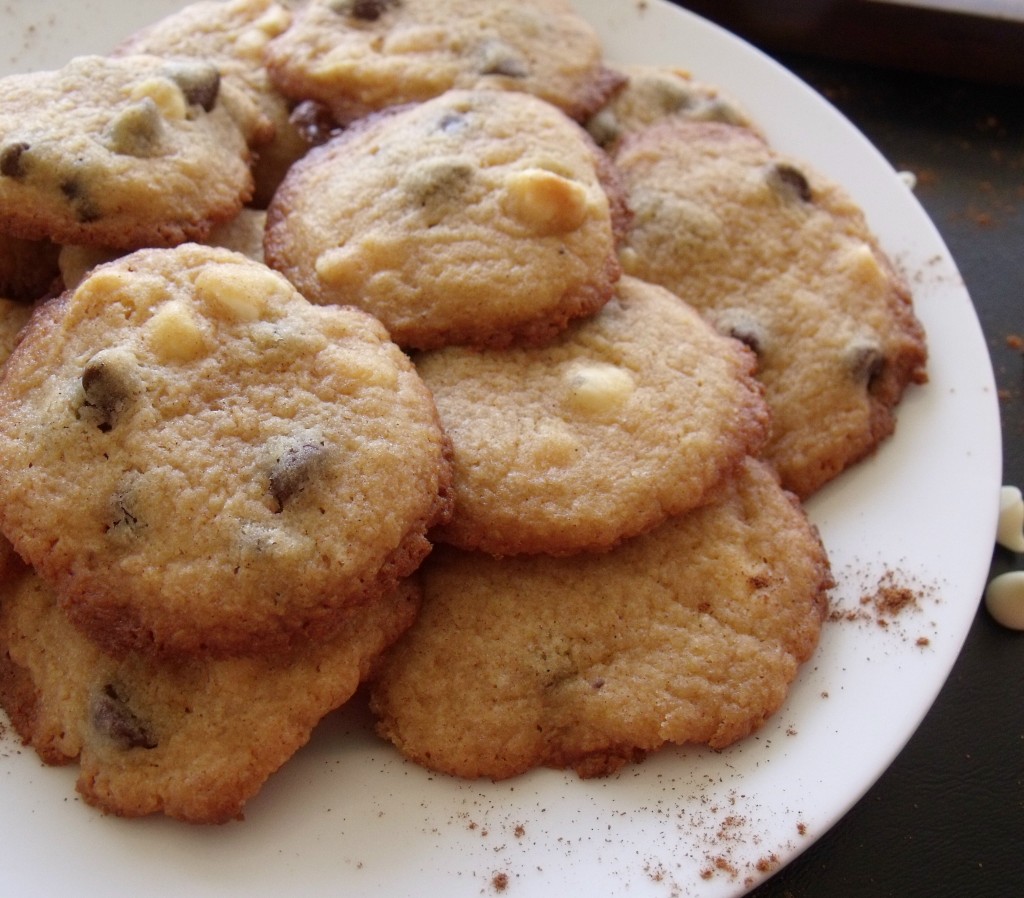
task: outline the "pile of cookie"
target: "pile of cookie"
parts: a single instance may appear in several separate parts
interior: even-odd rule
[[[909,384],[925,381],[925,342],[906,288],[842,188],[770,147],[747,112],[679,69],[610,66],[592,29],[568,2],[453,0],[201,0],[133,35],[107,56],[76,57],[60,70],[4,77],[0,119],[0,289],[5,362],[0,380],[0,702],[17,730],[48,764],[79,763],[78,792],[105,812],[217,823],[234,818],[326,715],[365,688],[380,733],[412,761],[461,777],[506,778],[543,765],[603,776],[668,744],[728,745],[755,730],[780,706],[798,669],[816,649],[831,581],[827,553],[800,503],[893,432],[893,410]]]

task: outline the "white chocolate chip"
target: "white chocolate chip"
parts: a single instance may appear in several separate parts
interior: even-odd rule
[[[237,263],[226,263],[207,267],[201,270],[195,280],[196,296],[214,316],[228,320],[245,322],[258,320],[265,316],[271,300],[274,296],[283,293],[285,288],[279,276],[263,266]]]
[[[567,233],[578,229],[586,219],[589,209],[589,198],[587,189],[581,184],[544,169],[532,168],[511,174],[508,181],[503,204],[506,212],[538,234],[547,235]]]
[[[985,592],[985,604],[988,611],[999,624],[1012,629],[1024,630],[1024,571],[1012,571],[997,576],[990,581]]]
[[[151,77],[137,84],[131,92],[131,99],[138,101],[148,98],[152,100],[163,117],[170,121],[179,121],[186,118],[188,105],[184,94],[179,85],[169,78],[165,77]]]
[[[1021,490],[1014,486],[1002,486],[1000,494],[1000,506],[996,540],[998,544],[1014,552],[1024,552],[1024,501]]]
[[[193,360],[204,354],[206,350],[206,340],[200,323],[186,304],[177,300],[172,300],[160,305],[146,324],[146,331],[149,345],[162,362],[183,362]]]
[[[887,281],[887,277],[871,247],[866,244],[861,243],[841,256],[838,263],[840,268],[844,270],[857,282],[866,286],[883,287]]]
[[[567,398],[569,404],[574,410],[587,413],[608,413],[616,411],[626,402],[635,390],[635,384],[632,376],[627,370],[608,363],[592,362],[572,367],[566,374]]]

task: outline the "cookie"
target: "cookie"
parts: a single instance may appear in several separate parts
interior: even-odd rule
[[[345,124],[388,106],[431,99],[451,89],[495,88],[530,93],[545,99],[580,121],[596,110],[621,80],[603,64],[601,43],[592,27],[564,0],[322,0],[310,0],[297,11],[291,28],[268,44],[266,59],[272,78],[284,94],[296,100],[314,100],[326,106],[339,123]]]
[[[579,322],[546,347],[480,351],[452,347],[416,356],[417,368],[433,394],[452,445],[454,509],[452,520],[433,531],[437,540],[498,555],[522,553],[564,554],[604,549],[707,501],[721,480],[766,439],[769,422],[760,387],[753,378],[754,356],[743,344],[719,334],[692,309],[660,287],[626,277],[619,283],[615,298],[595,316]]]
[[[58,70],[11,75],[0,80],[4,101],[0,111],[0,230],[17,237],[123,248],[170,245],[204,237],[214,223],[232,218],[253,193],[247,135],[258,127],[256,110],[250,123],[238,121],[245,103],[228,101],[230,85],[222,85],[218,69],[211,63],[136,55],[117,59],[99,56],[77,57]]]
[[[506,778],[540,766],[575,769],[582,777],[607,774],[668,744],[701,743],[720,750],[754,731],[780,707],[801,663],[811,657],[818,640],[831,581],[827,560],[817,535],[792,495],[781,490],[769,465],[750,459],[714,504],[677,518],[609,552],[562,558],[541,557],[495,559],[440,546],[423,567],[423,605],[418,620],[383,660],[370,697],[381,734],[410,759],[433,770],[463,777]]]
[[[612,153],[626,135],[667,119],[723,122],[757,129],[750,117],[735,99],[725,96],[717,86],[694,79],[686,70],[672,66],[638,65],[621,67],[624,84],[586,123],[587,129],[601,147]]]
[[[304,745],[321,717],[348,701],[383,649],[408,627],[415,615],[420,594],[413,583],[403,583],[376,602],[347,617],[338,633],[327,642],[301,644],[287,654],[206,661],[158,662],[135,653],[119,661],[106,654],[67,621],[50,590],[27,568],[0,584],[0,700],[18,734],[49,764],[80,763],[77,788],[85,800],[105,812],[130,817],[159,813],[191,823],[222,823],[239,817],[270,776]]]
[[[415,568],[429,549],[424,533],[448,511],[446,445],[431,396],[406,356],[390,341],[380,323],[356,309],[316,307],[305,300],[278,274],[238,253],[190,244],[173,249],[142,250],[95,269],[76,289],[38,309],[0,380],[0,529],[56,592],[72,620],[110,651],[216,655],[280,648],[299,638],[330,633],[345,609],[373,599]]]
[[[546,342],[573,318],[592,313],[609,298],[619,273],[617,246],[628,216],[610,163],[582,128],[553,106],[530,95],[495,91],[451,91],[438,98],[368,118],[313,150],[290,170],[268,210],[265,252],[268,263],[284,273],[311,302],[354,304],[379,317],[399,345],[423,350],[451,344],[494,345]]]
[[[263,244],[266,216],[265,210],[245,207],[233,218],[212,227],[203,242],[206,245],[234,250],[258,262],[264,262]],[[107,247],[72,245],[64,245],[59,248],[58,263],[60,281],[65,289],[74,289],[96,265],[112,261],[127,253]]]
[[[216,64],[223,78],[242,91],[248,93],[273,126],[270,132],[259,131],[255,136],[254,189],[252,204],[263,209],[290,165],[308,150],[308,144],[290,119],[291,105],[272,84],[263,61],[263,50],[268,41],[285,31],[291,23],[291,10],[272,0],[199,0],[134,33],[115,50],[115,55],[140,54],[200,60]]]
[[[616,156],[635,215],[621,257],[626,272],[663,285],[702,310],[719,329],[748,343],[758,355],[758,373],[772,411],[773,433],[765,453],[779,468],[784,485],[806,498],[851,465],[869,455],[895,428],[894,410],[909,384],[925,382],[926,342],[907,285],[881,249],[862,212],[842,188],[802,162],[778,153],[750,129],[718,123],[675,122],[653,126],[627,139]]]
[[[52,293],[59,277],[58,260],[60,248],[49,240],[26,240],[0,233],[0,297],[32,302]]]

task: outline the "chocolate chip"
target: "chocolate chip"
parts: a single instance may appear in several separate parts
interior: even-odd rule
[[[484,75],[495,75],[513,78],[526,78],[529,74],[529,67],[515,49],[500,41],[495,41],[486,42],[481,48],[481,62],[479,68],[480,73]]]
[[[138,748],[152,749],[157,747],[157,741],[146,724],[129,708],[125,699],[113,684],[108,684],[94,695],[91,703],[90,716],[92,727],[100,734],[110,739],[122,750]]]
[[[326,105],[315,100],[306,100],[298,103],[292,111],[290,117],[290,121],[304,141],[311,146],[317,146],[326,142],[337,133],[342,130],[334,119]]]
[[[813,198],[812,189],[805,175],[796,167],[788,163],[779,162],[769,168],[767,175],[770,184],[782,195],[796,197],[805,202],[811,202]]]
[[[182,91],[188,104],[202,107],[207,113],[215,107],[219,94],[220,86],[220,71],[212,64],[196,61],[182,61],[170,64],[165,69],[165,74],[175,82]]]
[[[323,443],[306,441],[288,448],[275,459],[269,474],[270,491],[280,510],[315,478],[327,455],[326,449]]]
[[[147,97],[138,103],[134,103],[125,108],[110,124],[107,131],[107,144],[112,151],[118,154],[139,157],[146,157],[154,155],[160,145],[163,134],[163,120],[158,108],[153,100]]]
[[[851,375],[856,382],[865,384],[869,387],[881,374],[885,365],[885,357],[883,349],[873,337],[862,337],[851,342],[845,351],[844,361]]]
[[[98,208],[87,192],[79,177],[71,176],[60,182],[59,189],[72,206],[77,220],[81,223],[86,224],[98,220],[101,216]]]
[[[743,309],[730,308],[719,312],[715,317],[714,322],[719,332],[738,340],[744,344],[760,357],[764,354],[768,341],[768,334],[763,324],[751,313]]]
[[[127,410],[140,390],[134,357],[129,352],[118,349],[101,350],[86,363],[81,376],[81,381],[84,397],[82,406],[79,410],[79,418],[93,423],[103,432],[109,432]]]
[[[334,0],[329,5],[330,9],[338,14],[365,21],[376,21],[390,8],[400,6],[399,0]]]
[[[473,179],[475,171],[472,165],[463,159],[455,158],[436,158],[411,167],[403,180],[403,185],[413,202],[421,207],[436,206],[459,198]]]
[[[447,111],[441,118],[438,123],[438,128],[444,133],[453,135],[461,133],[468,126],[468,122],[465,116],[457,112]]]
[[[26,151],[30,150],[30,143],[19,141],[4,146],[0,151],[0,175],[19,180],[26,176],[26,163],[23,157]]]

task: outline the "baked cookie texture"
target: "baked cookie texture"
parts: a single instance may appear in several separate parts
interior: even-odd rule
[[[909,290],[872,234],[862,212],[842,188],[802,162],[780,154],[749,129],[716,122],[673,122],[654,125],[626,139],[616,155],[634,215],[621,256],[625,272],[663,285],[701,310],[721,331],[743,340],[757,352],[760,378],[772,413],[772,436],[764,454],[779,468],[784,486],[806,498],[846,468],[870,454],[895,428],[894,409],[909,384],[925,382],[926,345],[923,330],[914,314]]]
[[[158,813],[192,823],[217,824],[241,817],[246,805],[281,765],[305,744],[322,716],[348,702],[382,651],[409,626],[419,605],[419,592],[414,582],[403,582],[371,604],[347,616],[331,640],[299,644],[286,654],[163,663],[134,652],[117,661],[69,623],[51,590],[26,567],[0,582],[0,700],[20,736],[49,764],[80,764],[77,788],[87,802],[107,812],[129,818]]]
[[[525,94],[483,91],[451,91],[437,98],[367,118],[311,152],[290,170],[267,211],[266,262],[283,273],[313,302],[354,304],[379,317],[399,345],[422,350],[455,343],[489,346],[547,342],[573,318],[594,312],[609,299],[620,270],[616,251],[628,218],[616,172],[582,127],[547,102]]]
[[[757,129],[756,125],[738,101],[724,94],[718,86],[694,79],[688,71],[677,67],[649,65],[622,66],[620,70],[624,83],[595,114],[586,121],[587,129],[601,147],[613,154],[624,137],[664,120],[716,121]]]
[[[440,547],[422,568],[424,594],[421,615],[382,663],[370,696],[380,732],[408,758],[433,770],[463,777],[507,778],[540,766],[575,769],[582,777],[607,774],[667,744],[702,743],[720,749],[755,731],[781,704],[800,664],[812,654],[819,637],[831,577],[821,542],[793,497],[782,490],[768,464],[750,459],[715,502],[604,553],[561,558],[543,556],[497,559]]]
[[[754,378],[754,354],[736,340],[720,335],[693,309],[661,287],[624,276],[613,299],[598,314],[573,325],[554,342],[543,347],[482,351],[451,347],[416,356],[417,369],[432,392],[452,444],[454,511],[450,521],[432,531],[436,540],[497,555],[599,551],[708,501],[718,486],[748,454],[756,453],[768,435],[769,419],[761,388]]]
[[[452,89],[494,88],[535,94],[581,121],[596,110],[620,83],[619,76],[604,66],[600,42],[592,27],[564,0],[328,0],[310,0],[297,9],[292,26],[268,45],[266,59],[271,76],[281,91],[294,100],[312,100],[325,105],[342,125],[385,107],[430,99]]]
[[[115,49],[115,55],[146,54],[171,58],[195,59],[215,64],[223,77],[251,100],[269,121],[271,127],[258,130],[249,137],[255,153],[253,168],[255,184],[252,205],[264,208],[290,165],[308,150],[308,144],[297,127],[291,121],[291,104],[271,83],[263,58],[264,48],[269,41],[285,31],[291,23],[292,14],[287,5],[269,0],[198,0],[132,34]]]
[[[0,529],[57,594],[72,620],[110,651],[217,655],[283,648],[296,640],[329,635],[348,608],[373,600],[416,568],[430,547],[424,534],[449,513],[447,446],[432,398],[407,357],[389,339],[379,322],[356,309],[313,306],[266,266],[227,250],[189,244],[173,249],[142,250],[94,270],[75,290],[41,307],[30,321],[0,380]]]
[[[240,121],[242,102],[229,102],[230,86],[222,83],[216,65],[195,60],[174,61],[144,54],[114,59],[103,56],[76,57],[59,70],[11,75],[0,79],[4,102],[0,109],[0,230],[17,237],[123,248],[170,245],[204,237],[214,223],[232,218],[253,193],[247,136],[259,127],[259,114],[252,109],[252,120]]]

